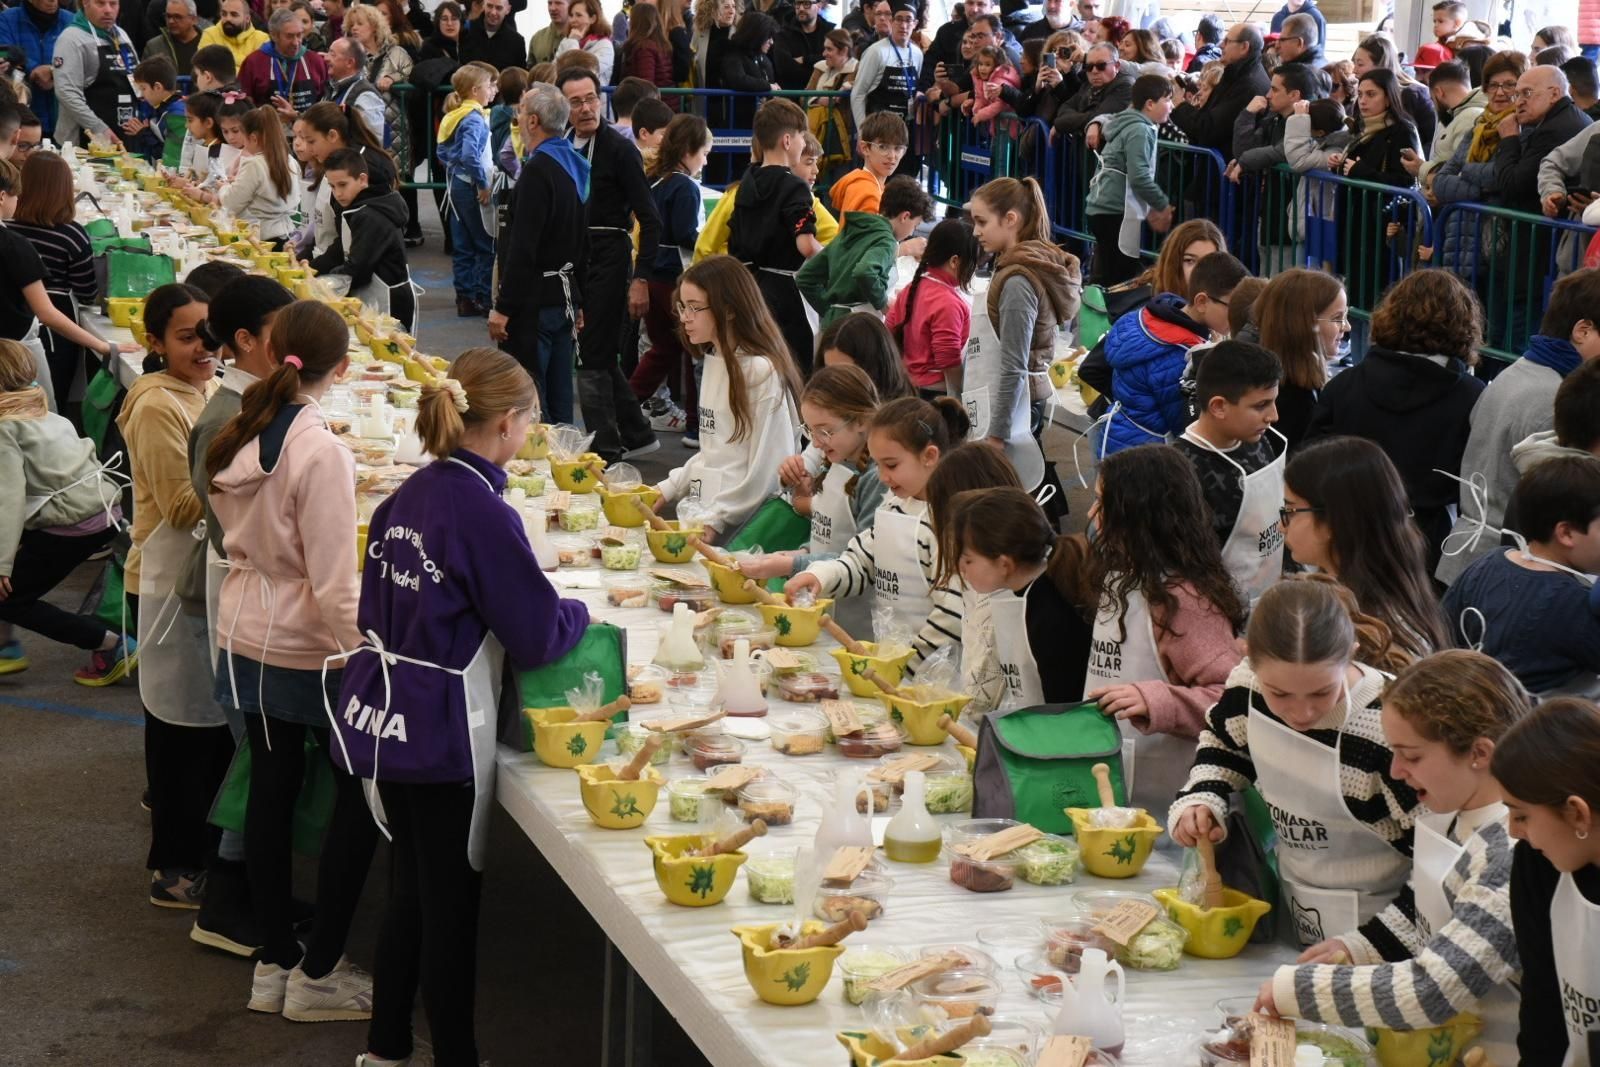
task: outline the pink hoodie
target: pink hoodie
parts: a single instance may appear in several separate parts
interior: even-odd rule
[[[352,453],[328,430],[316,405],[305,405],[293,418],[271,470],[262,469],[261,437],[250,440],[216,478],[209,500],[224,531],[223,544],[230,565],[221,587],[216,640],[219,649],[274,666],[302,670],[321,669],[326,657],[354,648],[362,641],[356,624],[359,593],[356,551],[355,463]]]
[[[1235,638],[1231,623],[1186,581],[1169,587],[1179,604],[1168,629],[1155,626],[1158,653],[1170,681],[1152,680],[1133,683],[1150,709],[1148,725],[1135,725],[1144,733],[1168,733],[1190,738],[1198,737],[1208,711],[1222,695],[1229,674],[1242,658],[1241,643]]]
[[[998,91],[992,100],[988,98],[987,87],[993,85],[1000,89],[1007,87],[1015,89],[1020,88],[1020,78],[1016,68],[1008,63],[995,69],[987,81],[979,79],[974,73],[973,80],[972,102],[973,106],[971,115],[973,123],[985,125],[992,135],[994,119],[1009,108]]]

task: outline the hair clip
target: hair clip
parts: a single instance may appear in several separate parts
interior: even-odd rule
[[[291,366],[299,370],[304,370],[304,364],[300,357],[294,354],[289,354],[284,357],[283,362],[284,366]]]

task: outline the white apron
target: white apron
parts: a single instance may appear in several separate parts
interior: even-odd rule
[[[1445,881],[1466,848],[1447,836],[1455,815],[1428,813],[1416,819],[1411,881],[1417,913],[1417,929],[1424,943],[1429,940],[1450,921],[1453,912],[1444,890]],[[1483,1047],[1491,1063],[1508,1065],[1517,1062],[1515,1042],[1519,1027],[1519,996],[1508,983],[1493,988],[1472,1010],[1484,1020],[1484,1033],[1474,1044]]]
[[[923,627],[932,611],[931,588],[921,566],[917,540],[921,519],[920,514],[909,514],[883,506],[877,511],[874,521],[874,563],[875,618],[879,610],[887,606],[898,626],[913,636]]]
[[[1227,452],[1217,448],[1190,427],[1183,434],[1185,441],[1217,454],[1238,470],[1244,494],[1233,528],[1222,548],[1223,564],[1253,605],[1282,575],[1283,534],[1280,518],[1287,448],[1287,441],[1274,428],[1268,430],[1283,443],[1283,448],[1270,464],[1248,474]]]
[[[994,596],[990,602],[995,651],[1007,690],[1001,700],[1006,707],[1035,707],[1045,702],[1039,670],[1029,639],[1026,623],[1026,591],[1006,597]]]
[[[812,498],[810,534],[807,550],[812,553],[842,553],[858,531],[850,500],[845,491],[848,482],[859,474],[844,464],[832,464],[823,478],[820,490]]]
[[[989,436],[992,405],[999,392],[1002,355],[1000,341],[986,309],[978,308],[971,317],[971,336],[966,347],[962,398],[971,422],[969,440],[980,441]],[[1011,400],[1011,431],[1005,447],[1006,454],[1016,470],[1022,486],[1031,493],[1043,482],[1045,474],[1044,456],[1031,431],[1031,397],[1025,368],[1016,394]]]
[[[1091,180],[1091,196],[1096,184],[1109,174],[1115,174],[1122,177],[1124,182],[1124,206],[1123,219],[1119,230],[1117,248],[1125,257],[1139,259],[1143,225],[1149,213],[1149,206],[1134,194],[1125,172],[1101,166]]]
[[[467,843],[468,860],[474,870],[483,871],[489,810],[494,794],[497,773],[496,754],[499,694],[505,656],[503,647],[490,631],[471,661],[463,668],[458,669],[401,655],[386,648],[375,632],[367,630],[367,641],[352,651],[326,658],[323,668],[324,705],[333,734],[341,748],[345,767],[352,766],[334,710],[326,695],[326,673],[330,663],[349,660],[362,653],[378,655],[383,676],[385,693],[382,717],[388,719],[392,695],[388,668],[398,663],[442,671],[461,679],[474,781],[474,802]],[[376,781],[379,775],[382,736],[374,746],[373,779],[362,782],[368,805],[382,834],[393,840],[384,822]],[[477,475],[492,492],[493,488],[477,469],[451,456],[447,461],[459,464]]]
[[[1349,812],[1340,783],[1339,747],[1331,755],[1323,745],[1254,709],[1257,694],[1252,690],[1248,715],[1248,746],[1257,774],[1257,787],[1268,805],[1278,837],[1277,856],[1284,893],[1300,943],[1310,945],[1355,929],[1394,900],[1410,871],[1410,861]],[[1348,689],[1344,698],[1349,711]]]
[[[394,292],[409,289],[413,292],[413,319],[400,325],[408,333],[415,337],[417,330],[417,317],[420,301],[416,298],[421,292],[413,285],[408,267],[406,280],[394,284],[384,283],[375,273],[364,287],[349,289],[348,295],[359,299],[380,316],[390,314]],[[344,249],[353,248],[353,238],[347,221],[340,218],[340,233]]]
[[[52,375],[40,334],[40,322],[35,317],[26,333],[18,341],[33,357],[35,364],[35,378],[38,384],[44,391],[48,412],[57,413],[56,401]]]
[[[1085,679],[1085,694],[1103,686],[1149,681],[1169,682],[1160,658],[1149,607],[1142,593],[1131,591],[1124,616],[1127,640],[1120,640],[1116,615],[1109,613],[1103,600],[1095,618],[1090,656]],[[1185,786],[1197,743],[1192,739],[1162,733],[1143,734],[1125,720],[1118,723],[1122,737],[1123,773],[1132,805],[1143,807],[1164,824],[1164,815],[1178,792]]]
[[[212,663],[205,618],[184,613],[175,592],[177,582],[205,529],[203,521],[191,530],[179,530],[162,520],[141,545],[139,587],[140,606],[137,631],[140,664],[138,673],[141,701],[153,717],[174,726],[222,726],[227,721],[213,694]],[[194,427],[186,409],[166,390],[161,390],[181,415],[188,432]]]
[[[1569,1046],[1563,1067],[1591,1067],[1588,1045],[1590,1033],[1600,1029],[1600,955],[1594,947],[1600,944],[1600,907],[1586,900],[1576,886],[1571,873],[1562,873],[1551,904],[1552,945]]]

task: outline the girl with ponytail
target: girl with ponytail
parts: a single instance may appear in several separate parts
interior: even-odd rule
[[[378,981],[364,1064],[406,1062],[412,1051],[411,1011],[420,983],[437,1063],[478,1063],[473,1025],[477,923],[488,802],[493,793],[500,678],[507,659],[520,671],[536,668],[568,654],[583,636],[590,618],[582,602],[560,598],[538,565],[519,514],[500,499],[508,478],[504,469],[540,415],[534,380],[512,357],[492,348],[473,348],[457,357],[443,381],[424,385],[416,429],[435,461],[409,477],[373,514],[362,584],[360,627],[371,643],[350,655],[336,721],[339,762],[376,783],[393,843],[390,883],[375,969]]]
[[[290,885],[294,805],[305,773],[307,733],[331,756],[325,706],[338,698],[341,674],[328,662],[358,644],[355,459],[327,426],[318,403],[347,364],[346,326],[331,306],[300,300],[275,311],[268,343],[272,368],[244,392],[239,413],[214,437],[204,456],[211,508],[222,526],[227,569],[219,594],[214,640],[218,649],[216,700],[240,713],[253,757],[246,813],[245,859],[259,947],[248,1008],[300,1021],[363,1018],[372,980],[342,957],[344,944],[376,842],[376,828],[364,810],[360,782],[333,761],[336,801],[318,876],[317,925],[303,954],[292,927]]]
[[[1056,327],[1076,318],[1082,286],[1078,260],[1052,243],[1052,230],[1041,187],[1031,178],[999,178],[979,188],[968,206],[978,244],[994,257],[994,273],[984,307],[975,310],[970,328],[977,346],[966,357],[961,397],[974,416],[975,435],[1006,451],[1026,489],[1038,489],[1047,476],[1044,456],[1033,426],[1042,414],[1042,402],[1051,394],[1046,371],[1053,358]]]
[[[1415,941],[1416,906],[1412,895],[1400,893],[1411,872],[1414,826],[1420,802],[1414,788],[1391,771],[1397,760],[1384,733],[1383,692],[1391,671],[1408,665],[1412,657],[1394,645],[1387,624],[1361,613],[1352,593],[1324,575],[1285,579],[1267,590],[1251,613],[1245,641],[1247,656],[1228,678],[1228,687],[1206,717],[1188,779],[1169,813],[1169,828],[1175,841],[1189,848],[1202,836],[1223,840],[1231,795],[1254,785],[1270,810],[1278,837],[1277,858],[1289,915],[1304,946],[1299,963],[1348,962],[1341,934],[1359,938],[1385,959],[1400,958]]]
[[[814,562],[785,585],[789,595],[804,590],[836,599],[873,593],[875,623],[881,614],[893,634],[877,630],[877,640],[910,643],[914,654],[908,669],[912,673],[929,654],[961,637],[961,593],[937,582],[940,569],[937,541],[928,517],[927,482],[943,456],[965,437],[970,427],[965,408],[956,398],[944,397],[933,403],[907,396],[879,408],[869,424],[867,446],[884,488],[892,495],[877,512],[872,526],[855,535],[839,558]]]
[[[910,379],[924,399],[961,394],[963,358],[971,327],[971,308],[962,294],[967,292],[979,258],[979,247],[970,224],[961,219],[946,219],[933,228],[913,279],[892,301],[885,322],[900,346]]]

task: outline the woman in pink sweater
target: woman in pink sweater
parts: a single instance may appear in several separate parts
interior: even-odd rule
[[[347,364],[346,326],[336,311],[316,301],[298,301],[276,313],[269,343],[274,372],[245,391],[240,412],[220,431],[207,450],[208,498],[222,528],[228,568],[219,597],[217,699],[243,713],[252,761],[246,814],[245,857],[260,947],[248,1008],[282,1015],[294,1021],[356,1020],[370,1018],[371,978],[342,958],[344,943],[376,844],[376,829],[362,796],[360,780],[332,766],[337,798],[319,869],[316,927],[303,953],[289,916],[293,814],[306,768],[308,731],[328,759],[329,709],[338,698],[343,671],[324,669],[329,659],[359,646],[354,455],[328,429],[318,402]]]
[[[1089,517],[1093,568],[1090,587],[1101,590],[1083,696],[1123,724],[1125,774],[1131,757],[1133,802],[1160,818],[1184,784],[1207,710],[1220,698],[1230,671],[1242,659],[1237,639],[1248,609],[1224,564],[1215,537],[1211,535],[1209,511],[1194,469],[1178,451],[1160,443],[1117,452],[1103,460]]]
[[[971,311],[966,293],[979,259],[979,248],[970,224],[958,219],[945,219],[929,235],[923,255],[912,281],[894,297],[885,322],[899,346],[907,372],[924,399],[931,400],[941,395],[961,395],[963,356],[970,332]]]

